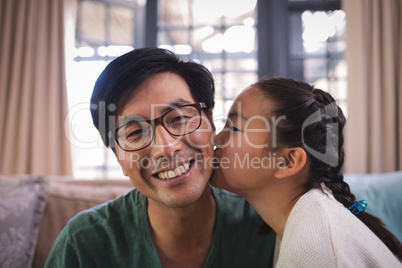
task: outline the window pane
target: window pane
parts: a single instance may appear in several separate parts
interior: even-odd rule
[[[224,86],[225,90],[224,97],[227,99],[235,99],[238,94],[245,88],[251,84],[257,81],[258,77],[256,73],[226,73],[224,77]]]
[[[328,74],[327,63],[327,59],[325,58],[308,58],[304,60],[304,76],[305,80],[309,83],[313,83],[315,81],[320,78],[327,78]]]
[[[141,37],[143,29],[134,27],[144,27],[145,23],[144,10],[145,0],[80,0],[78,3],[76,27],[76,47],[74,62],[68,69],[68,91],[70,114],[72,154],[73,152],[74,177],[79,178],[122,178],[122,172],[111,149],[105,147],[96,129],[93,125],[89,107],[89,102],[95,81],[108,62],[118,56],[134,48],[135,34]]]
[[[258,68],[258,63],[256,58],[249,57],[251,58],[235,59],[228,59],[226,62],[226,68],[229,70],[248,71],[250,71],[257,72]]]
[[[193,0],[193,26],[204,25],[208,25],[217,26],[223,23],[227,25],[237,24],[250,17],[254,18],[255,14],[256,0],[246,0],[248,1],[240,0]]]
[[[189,38],[189,34],[188,30],[184,29],[182,30],[174,30],[162,31],[158,32],[158,44],[161,45],[169,45],[171,46],[175,44],[188,44]]]
[[[302,13],[303,31],[302,37],[303,39],[304,48],[307,53],[326,53],[326,42],[335,42],[338,40],[343,40],[345,21],[344,11],[325,12],[323,11],[317,11],[313,12],[309,11],[306,11]]]
[[[186,0],[158,0],[158,26],[161,27],[173,26],[190,27],[190,7],[189,5],[190,1]]]
[[[209,0],[193,0],[192,9],[193,25],[195,26],[204,25],[208,25],[213,26],[220,25],[222,21],[221,17],[223,16],[223,9],[222,5],[223,1]]]
[[[195,28],[192,32],[191,41],[196,52],[217,53],[221,53],[223,49],[222,44],[222,33],[221,29],[213,27],[209,25],[198,28]]]
[[[79,17],[80,15],[80,24],[77,26],[77,30],[80,32],[80,36],[89,44],[98,45],[102,45],[105,43],[106,37],[105,23],[106,15],[106,6],[102,3],[90,1],[83,1],[80,6]]]
[[[93,125],[89,107],[89,103],[95,81],[101,72],[107,65],[108,61],[81,61],[79,62],[73,62],[73,66],[68,71],[68,80],[69,114],[71,130],[70,141],[72,145],[72,151],[74,162],[74,176],[81,179],[86,178],[104,178],[109,175],[104,172],[114,170],[120,171],[120,175],[116,177],[117,173],[113,174],[114,178],[122,177],[121,172],[112,151],[104,146],[103,142],[100,137],[98,131]]]
[[[222,71],[224,67],[224,60],[223,62],[221,58],[217,58],[213,59],[207,59],[203,60],[203,65],[207,68],[213,73],[215,73],[222,72]]]
[[[247,21],[250,21],[251,18],[254,22],[256,19],[256,7],[257,1],[255,0],[246,0],[248,1],[240,0],[227,0],[225,5],[224,10],[225,23],[228,25],[234,24],[238,24],[241,22],[247,24]]]
[[[209,69],[215,78],[215,86],[216,90],[215,99],[216,104],[214,114],[225,114],[231,102],[238,94],[244,88],[257,80],[258,62],[257,64],[256,10],[257,0],[173,0],[159,0],[158,31],[157,46],[169,49],[184,58],[198,61]]]
[[[294,79],[305,80],[304,69],[304,59],[302,58],[291,58],[289,64],[289,76]]]
[[[346,67],[343,58],[344,52],[346,48],[345,35],[345,15],[342,10],[330,11],[294,11],[289,13],[288,21],[290,26],[289,33],[289,65],[290,75],[292,78],[304,80],[311,84],[332,94],[335,99],[345,107],[346,103]]]
[[[110,9],[110,39],[114,45],[134,45],[134,17],[133,10],[122,7],[111,6]]]

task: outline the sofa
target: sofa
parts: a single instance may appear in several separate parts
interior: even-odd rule
[[[120,196],[132,190],[133,186],[128,179],[118,180],[75,180],[71,178],[61,177],[26,176],[0,176],[0,267],[43,267],[50,248],[60,232],[71,218],[79,212]],[[347,174],[345,178],[358,199],[365,199],[368,203],[367,211],[381,218],[389,229],[402,241],[402,171],[380,174]]]
[[[402,242],[402,171],[394,172],[379,174],[349,174],[345,175],[345,180],[348,184],[358,200],[365,199],[368,203],[366,211],[380,218],[385,224],[388,230],[389,230]]]
[[[27,267],[43,267],[49,252],[57,236],[72,217],[82,211],[113,199],[132,190],[133,186],[129,179],[115,180],[77,180],[67,177],[19,176],[0,176],[0,267],[4,268]]]

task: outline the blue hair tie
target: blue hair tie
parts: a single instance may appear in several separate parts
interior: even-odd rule
[[[368,204],[366,200],[359,200],[361,201],[357,201],[348,208],[354,215],[358,215],[357,214],[366,210]]]

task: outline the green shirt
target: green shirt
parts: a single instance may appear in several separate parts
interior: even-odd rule
[[[161,267],[159,257],[152,239],[146,204],[146,197],[135,189],[127,194],[94,208],[81,212],[70,221],[57,238],[49,254],[45,267],[109,267]],[[274,231],[266,237],[258,234],[259,229],[263,222],[256,212],[243,198],[223,190],[212,188],[212,192],[217,206],[217,214],[213,241],[205,267],[272,267],[273,252],[275,239]]]

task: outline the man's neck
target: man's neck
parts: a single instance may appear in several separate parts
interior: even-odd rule
[[[216,206],[209,186],[207,186],[205,191],[195,203],[183,208],[168,208],[151,200],[148,200],[148,212],[151,228],[151,233],[163,267],[179,267],[181,266],[185,267],[191,265],[191,267],[203,266],[208,256],[209,250],[211,246],[214,232],[214,228],[216,216]]]

